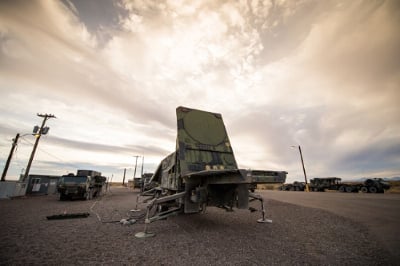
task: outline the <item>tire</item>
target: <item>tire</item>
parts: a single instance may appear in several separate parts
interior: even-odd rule
[[[378,189],[376,187],[372,186],[370,187],[369,188],[369,192],[372,193],[377,193],[378,191]]]
[[[350,186],[346,186],[345,189],[346,192],[349,193],[353,192],[353,188]]]
[[[339,188],[339,192],[346,192],[345,187],[344,186],[340,186]]]
[[[362,186],[364,187],[361,187],[360,191],[363,193],[368,193],[368,187]]]

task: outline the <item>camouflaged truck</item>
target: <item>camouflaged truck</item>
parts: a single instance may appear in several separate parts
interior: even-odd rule
[[[373,178],[367,179],[362,182],[349,182],[351,181],[345,183],[341,182],[341,178],[333,177],[328,178],[314,178],[310,180],[310,187],[309,185],[311,191],[318,191],[322,192],[326,190],[336,190],[340,192],[354,193],[358,193],[360,191],[364,193],[383,193],[390,188],[390,183],[380,178]]]
[[[100,196],[103,190],[106,179],[105,177],[101,176],[101,173],[96,171],[90,170],[78,170],[76,175],[73,174],[63,175],[60,179],[57,185],[57,190],[60,195],[60,200],[75,199],[84,199],[89,200],[98,196]]]

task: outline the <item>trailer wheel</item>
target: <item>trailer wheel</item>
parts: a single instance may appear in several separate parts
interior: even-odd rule
[[[372,193],[377,193],[377,191],[378,191],[376,187],[372,186],[369,188],[369,192]]]
[[[354,189],[350,186],[346,186],[345,190],[347,193],[351,193],[353,190]]]
[[[340,186],[339,188],[339,192],[346,192],[345,187],[344,186]]]
[[[368,193],[368,188],[364,186],[362,187],[360,188],[362,189],[360,189],[362,193]]]

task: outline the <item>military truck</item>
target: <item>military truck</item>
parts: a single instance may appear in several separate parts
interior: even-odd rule
[[[310,180],[309,189],[311,191],[317,192],[318,191],[322,192],[326,190],[338,190],[339,186],[340,186],[341,178],[335,177],[328,177],[324,178],[314,178]]]
[[[343,192],[352,192],[356,193],[360,191],[364,193],[383,193],[390,188],[390,186],[389,182],[382,180],[384,179],[378,178],[369,178],[371,179],[367,179],[363,182],[359,183],[343,183],[339,185],[338,191]]]
[[[296,181],[292,183],[283,184],[279,189],[279,190],[286,191],[304,191],[305,189],[305,182],[302,182]]]
[[[350,193],[351,192],[356,193],[360,191],[364,193],[384,193],[384,191],[390,188],[390,184],[382,179],[380,178],[375,178],[367,179],[363,182],[347,182],[345,183],[341,182],[341,178],[335,177],[328,177],[326,178],[315,178],[310,180],[309,188],[312,191],[336,190],[340,192],[346,192]]]
[[[101,173],[96,171],[90,170],[78,170],[76,176],[72,173],[67,175],[63,175],[60,179],[57,185],[57,190],[60,195],[60,200],[73,199],[82,199],[89,200],[98,196],[100,196],[103,190],[106,179],[105,177],[101,176]]]

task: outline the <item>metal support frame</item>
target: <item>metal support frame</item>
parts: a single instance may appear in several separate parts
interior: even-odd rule
[[[148,229],[148,224],[155,221],[165,219],[171,216],[177,215],[178,214],[182,212],[182,206],[176,207],[169,210],[163,211],[158,212],[158,209],[150,218],[150,211],[155,207],[157,208],[159,204],[174,200],[181,199],[185,198],[186,192],[181,192],[171,195],[169,195],[157,198],[154,198],[148,203],[146,213],[145,223],[145,227],[143,232],[138,232],[135,236],[135,237],[140,238],[146,238],[155,236],[155,233],[149,232]]]

